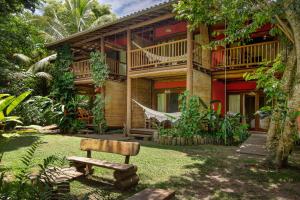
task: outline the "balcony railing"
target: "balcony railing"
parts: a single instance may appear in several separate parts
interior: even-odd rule
[[[131,54],[131,71],[136,70],[146,69],[160,67],[166,67],[171,66],[182,65],[186,63],[187,59],[187,39],[179,40],[143,48],[139,48],[131,51],[130,56]],[[201,62],[201,47],[198,43],[194,42],[193,49],[193,55],[194,53],[193,60],[195,62]]]
[[[268,42],[260,43],[249,45],[241,46],[230,48],[223,49],[215,51],[212,52],[212,67],[215,68],[232,67],[230,68],[245,66],[255,66],[267,61],[273,61],[276,57],[279,52],[279,42],[277,41],[271,41],[273,42]]]
[[[79,80],[82,79],[91,79],[91,73],[89,60],[81,60],[83,61],[74,62],[72,65],[72,70],[75,76],[75,79]],[[109,67],[110,72],[109,70],[110,75],[123,75],[125,74],[120,74],[120,62],[107,57],[106,60],[106,62]]]

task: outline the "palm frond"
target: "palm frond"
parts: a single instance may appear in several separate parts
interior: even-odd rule
[[[24,64],[30,64],[31,60],[31,58],[23,54],[19,53],[15,53],[14,55],[13,53],[13,57]]]
[[[49,81],[51,81],[53,79],[52,75],[46,72],[39,72],[35,74],[37,77],[43,78]]]
[[[57,54],[53,54],[51,55],[46,57],[42,59],[36,63],[31,66],[27,72],[35,73],[40,71],[45,70],[43,69],[51,63],[49,62],[56,60],[57,56]]]

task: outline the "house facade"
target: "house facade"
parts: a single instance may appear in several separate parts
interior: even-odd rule
[[[70,44],[74,57],[74,62],[71,67],[75,77],[75,83],[78,93],[94,96],[95,91],[90,71],[89,60],[89,53],[93,51],[98,50],[105,53],[110,72],[109,79],[102,90],[107,100],[105,108],[105,115],[108,125],[112,127],[123,127],[126,123],[127,130],[132,133],[137,129],[149,128],[150,126],[141,107],[131,100],[135,100],[151,109],[163,112],[178,112],[180,103],[178,97],[184,90],[189,90],[191,94],[199,96],[208,104],[212,100],[220,100],[222,105],[222,113],[231,112],[240,113],[246,116],[244,123],[248,123],[251,130],[266,130],[267,123],[254,114],[260,107],[266,104],[265,96],[262,92],[257,90],[255,81],[244,82],[243,73],[255,70],[262,62],[274,60],[281,48],[276,38],[268,35],[271,25],[266,25],[258,30],[252,35],[250,40],[242,41],[223,47],[217,47],[213,49],[206,47],[210,42],[220,40],[225,37],[222,33],[225,28],[224,24],[211,26],[201,25],[192,32],[188,30],[186,21],[177,20],[172,12],[172,2],[167,2],[129,15],[109,24],[72,35],[64,39],[47,45],[48,48],[54,50],[64,44]],[[215,31],[219,34],[211,34]]]

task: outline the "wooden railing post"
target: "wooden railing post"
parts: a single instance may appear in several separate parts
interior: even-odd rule
[[[187,31],[187,78],[186,76],[187,84],[187,88],[186,88],[190,93],[191,96],[193,93],[193,60],[193,34],[188,29]]]
[[[131,81],[132,81],[130,76],[129,73],[131,66],[131,31],[129,28],[127,31],[127,115],[126,120],[127,134],[131,133],[130,132],[131,126],[131,104],[132,106],[131,97]]]

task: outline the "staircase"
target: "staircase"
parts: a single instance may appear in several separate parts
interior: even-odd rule
[[[130,132],[129,136],[137,139],[150,140],[152,140],[153,134],[155,130],[156,129],[140,128],[132,128],[131,130],[130,128]]]

